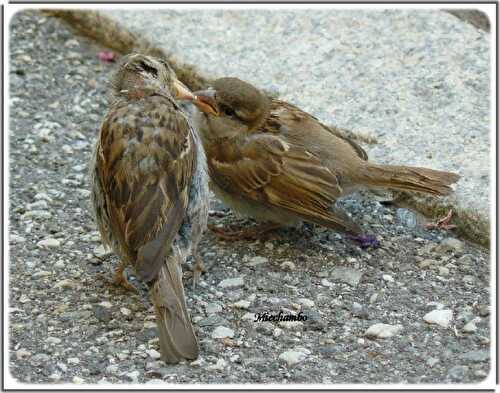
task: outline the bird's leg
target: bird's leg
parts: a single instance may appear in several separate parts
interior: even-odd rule
[[[132,285],[128,280],[125,274],[125,264],[119,263],[116,269],[113,277],[110,281],[104,274],[98,272],[98,277],[102,278],[111,284],[116,286],[120,286],[128,290],[138,293],[137,288]]]
[[[216,236],[224,240],[238,240],[249,239],[253,240],[261,238],[265,234],[279,228],[283,226],[280,224],[271,222],[267,222],[249,228],[245,228],[234,230],[230,230],[223,228],[217,227],[213,225],[208,225],[208,228],[214,232]]]
[[[205,273],[207,270],[207,268],[203,262],[203,260],[201,256],[198,251],[194,251],[196,252],[193,252],[193,256],[194,262],[192,267],[193,277],[193,290],[195,290],[198,283],[200,279],[202,273]]]

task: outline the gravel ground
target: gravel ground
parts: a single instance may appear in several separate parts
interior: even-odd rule
[[[158,343],[152,307],[142,287],[139,295],[115,288],[96,278],[98,272],[110,273],[117,262],[116,257],[104,254],[89,209],[87,163],[100,121],[106,109],[105,88],[112,65],[97,60],[98,47],[72,35],[64,24],[33,11],[24,11],[11,21],[10,120],[10,256],[9,343],[11,375],[18,381],[36,383],[382,383],[462,383],[482,381],[490,371],[490,257],[488,251],[456,238],[452,232],[424,230],[421,225],[423,218],[401,208],[384,204],[368,194],[355,196],[341,202],[369,234],[375,232],[381,247],[363,249],[351,240],[323,228],[309,226],[279,231],[260,241],[223,242],[208,232],[202,244],[203,260],[215,263],[194,292],[186,277],[188,304],[201,345],[201,357],[193,362],[170,366],[158,361]],[[308,319],[297,323],[254,322],[255,313],[279,313],[300,314]],[[213,200],[211,224],[248,224],[237,218]]]

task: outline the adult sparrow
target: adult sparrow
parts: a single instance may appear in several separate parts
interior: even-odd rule
[[[359,235],[362,229],[343,211],[334,205],[338,198],[365,187],[416,191],[436,195],[446,195],[453,190],[448,186],[460,179],[457,174],[424,168],[392,165],[380,165],[368,161],[367,154],[361,147],[334,128],[325,126],[317,118],[286,102],[268,97],[252,85],[236,78],[222,78],[215,81],[210,89],[196,92],[197,100],[193,101],[200,110],[195,113],[193,121],[200,134],[206,153],[211,186],[215,194],[234,211],[267,223],[254,229],[230,232],[218,229],[222,238],[237,238],[250,237],[280,226],[294,225],[302,221],[318,224],[340,231]]]
[[[101,126],[91,167],[92,200],[96,219],[103,242],[111,247],[122,261],[115,275],[115,283],[124,283],[123,268],[130,264],[135,270],[137,277],[148,284],[156,314],[162,360],[175,364],[183,359],[195,359],[198,355],[198,344],[187,310],[182,279],[181,264],[190,252],[201,265],[197,248],[207,222],[208,202],[208,191],[205,156],[199,137],[174,99],[194,99],[192,93],[178,81],[170,66],[162,60],[138,54],[125,56],[112,82],[112,104]]]

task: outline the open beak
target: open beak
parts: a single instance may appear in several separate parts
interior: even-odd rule
[[[193,102],[197,107],[201,111],[207,114],[210,114],[215,116],[219,116],[219,112],[215,97],[216,93],[215,90],[210,89],[208,90],[204,90],[195,92],[194,94],[196,98]]]
[[[173,84],[175,98],[179,100],[185,100],[192,101],[196,99],[195,95],[181,82],[179,80],[175,80]]]

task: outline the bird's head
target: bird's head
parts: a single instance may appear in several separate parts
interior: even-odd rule
[[[166,95],[172,98],[182,100],[192,100],[196,97],[179,81],[175,73],[168,63],[164,60],[150,56],[139,54],[129,54],[123,58],[114,76],[112,83],[112,90],[113,96],[117,97],[124,96],[130,99],[139,99],[150,95],[157,94]]]
[[[205,113],[206,121],[212,135],[207,137],[220,138],[229,138],[251,132],[261,125],[266,118],[269,112],[269,99],[255,87],[237,78],[228,77],[215,80],[210,89],[195,92],[196,99],[193,102],[201,112]]]

